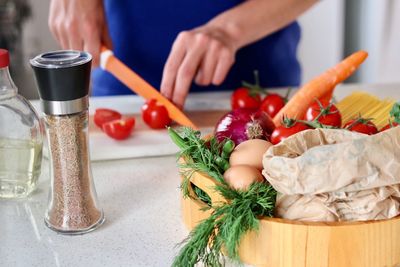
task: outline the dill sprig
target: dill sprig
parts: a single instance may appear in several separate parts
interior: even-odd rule
[[[226,199],[226,203],[211,204],[212,212],[211,216],[199,223],[182,243],[182,247],[172,265],[176,267],[190,267],[199,262],[203,262],[205,266],[218,267],[225,265],[221,252],[223,248],[226,255],[233,260],[239,262],[238,248],[241,239],[246,232],[258,230],[260,217],[273,216],[276,197],[276,191],[272,186],[266,183],[253,183],[247,190],[243,191],[233,189],[223,180],[223,172],[230,166],[226,162],[234,146],[227,140],[219,144],[213,136],[207,140],[201,139],[200,132],[187,128],[182,128],[179,134],[170,127],[168,130],[172,140],[180,147],[181,151],[178,156],[184,158],[185,162],[179,165],[184,178],[180,187],[184,196],[190,196],[189,189],[191,185],[190,178],[194,172],[202,172],[213,178],[217,183],[215,190]],[[194,190],[200,200],[207,200],[201,192]]]
[[[207,204],[207,206],[211,207],[211,199],[209,195],[201,189],[193,184],[192,183],[192,188],[194,192],[199,199],[200,200],[206,204]]]
[[[259,217],[267,216],[272,217],[275,204],[276,192],[272,187],[266,183],[253,183],[247,191],[238,191],[221,186],[218,190],[222,189],[223,196],[230,197],[234,197],[227,203],[221,204],[217,206],[213,206],[213,211],[211,216],[199,223],[190,233],[188,237],[182,244],[183,246],[174,260],[172,266],[179,267],[186,267],[193,266],[200,261],[206,266],[217,267],[223,266],[223,259],[221,253],[222,248],[224,248],[228,257],[233,260],[239,262],[238,248],[242,237],[247,231],[257,231],[259,227]]]
[[[224,150],[222,150],[224,143],[219,143],[214,136],[207,140],[202,139],[200,132],[187,127],[182,127],[180,133],[178,133],[171,128],[168,128],[169,135],[174,142],[180,149],[178,156],[178,158],[182,158],[186,161],[178,165],[184,178],[182,182],[181,187],[184,197],[189,196],[190,179],[194,172],[198,172],[206,174],[214,179],[219,183],[226,184],[223,178],[224,171],[229,167],[229,163],[227,163],[227,159],[229,159],[229,154],[222,155]],[[217,164],[218,161],[226,161],[222,164]]]

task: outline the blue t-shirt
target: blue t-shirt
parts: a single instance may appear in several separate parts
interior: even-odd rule
[[[113,41],[113,49],[116,56],[156,88],[160,87],[163,68],[174,40],[181,31],[193,29],[206,23],[217,15],[243,2],[238,0],[153,0],[149,1],[129,0],[105,0],[106,15],[110,34]],[[223,84],[219,86],[198,86],[193,83],[190,91],[231,90],[240,86],[243,80],[254,82],[253,71],[258,69],[262,85],[270,87],[289,86],[299,86],[301,70],[296,54],[300,36],[300,28],[296,21],[286,27],[253,44],[247,46],[239,50],[236,55],[235,62]],[[130,90],[108,73],[98,68],[92,73],[93,96],[131,94]]]

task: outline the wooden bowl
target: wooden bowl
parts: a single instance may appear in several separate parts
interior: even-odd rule
[[[261,267],[400,267],[400,216],[389,220],[354,222],[326,222],[303,222],[293,221],[276,218],[264,218],[260,220],[260,227],[258,233],[253,231],[246,234],[242,239],[239,250],[241,260],[245,263]],[[184,223],[191,230],[202,220],[208,217],[212,211],[201,211],[206,204],[199,200],[188,198],[182,198],[182,203]],[[203,174],[196,173],[191,177],[191,182],[207,193],[213,203],[225,200],[213,190],[215,183],[213,179]]]

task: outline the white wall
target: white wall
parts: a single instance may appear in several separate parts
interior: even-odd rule
[[[24,49],[26,57],[31,58],[31,57],[43,52],[52,50],[59,49],[59,47],[53,38],[49,30],[47,22],[48,18],[50,0],[29,0],[32,10],[32,16],[29,20],[24,27],[24,33],[23,37],[24,43]]]
[[[303,37],[299,50],[299,55],[303,68],[303,83],[334,65],[346,56],[360,49],[366,50],[369,55],[356,74],[348,80],[364,83],[400,83],[400,0],[392,0],[379,1],[375,0],[353,0],[349,1],[337,0],[325,0],[319,2],[299,19],[303,32]]]
[[[354,48],[367,50],[369,55],[364,68],[360,70],[360,77],[364,82],[371,83],[391,83],[400,82],[400,19],[400,1],[396,0],[377,1],[375,0],[363,0],[360,4],[359,14],[359,23],[357,27],[360,32],[359,40],[355,43]]]
[[[384,22],[381,29],[384,33],[382,39],[378,39],[381,41],[380,49],[380,59],[377,65],[378,67],[376,81],[374,82],[396,83],[400,83],[400,14],[400,1],[396,0],[389,0],[386,4],[384,14]]]
[[[345,50],[346,54],[349,54],[360,49],[365,50],[370,54],[354,77],[352,77],[351,81],[361,81],[365,83],[370,83],[377,82],[377,73],[379,69],[378,63],[381,55],[381,41],[384,33],[383,29],[384,7],[388,1],[365,0],[354,0],[346,2],[346,15]]]
[[[302,29],[302,37],[298,52],[303,71],[302,80],[302,84],[334,65],[343,57],[343,43],[344,11],[344,0],[323,0],[325,1],[320,1],[298,19]]]
[[[59,49],[58,45],[52,37],[47,25],[49,5],[50,0],[29,0],[32,11],[32,15],[26,22],[23,27],[23,37],[22,37],[24,57],[26,59],[23,66],[20,66],[20,71],[15,79],[18,79],[19,92],[29,99],[33,99],[38,98],[37,90],[34,81],[32,69],[29,64],[29,60],[38,54],[47,51]]]

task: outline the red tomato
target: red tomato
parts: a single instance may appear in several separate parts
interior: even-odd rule
[[[255,109],[259,108],[261,104],[261,98],[259,93],[254,93],[256,94],[252,95],[250,89],[244,87],[240,87],[234,91],[231,97],[231,106],[232,110],[234,110],[238,108],[242,108]]]
[[[380,131],[381,132],[382,132],[391,128],[395,127],[399,125],[397,122],[394,122],[390,123],[383,127]]]
[[[118,112],[114,110],[105,108],[98,108],[100,109],[96,109],[94,116],[94,122],[98,127],[102,129],[103,124],[114,120],[118,120],[121,119],[122,115]]]
[[[162,105],[158,103],[157,103],[156,99],[149,99],[142,107],[142,118],[145,123],[150,127],[154,129],[162,129],[169,125],[171,122],[167,109]]]
[[[270,139],[271,143],[275,145],[279,143],[290,136],[294,134],[305,130],[310,129],[310,127],[302,123],[298,122],[293,122],[295,123],[290,126],[288,126],[282,125],[276,128],[275,129],[272,133]]]
[[[277,94],[268,94],[263,100],[261,104],[260,109],[264,111],[272,118],[280,111],[280,109],[284,107],[285,103],[285,102],[284,98]]]
[[[344,128],[348,129],[348,130],[362,133],[370,135],[375,134],[378,132],[377,128],[370,120],[361,118],[357,118],[359,119],[353,119],[348,122],[344,125]]]
[[[339,111],[335,105],[325,101],[320,102],[316,101],[307,109],[306,113],[305,118],[308,121],[312,121],[316,119],[317,117],[319,122],[325,125],[328,125],[336,127],[341,127],[341,115]]]
[[[135,124],[135,120],[132,116],[131,118],[115,120],[103,124],[103,131],[110,137],[114,139],[119,140],[127,139],[131,134]]]

